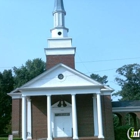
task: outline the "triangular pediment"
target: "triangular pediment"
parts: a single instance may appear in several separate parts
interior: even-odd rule
[[[103,86],[102,84],[98,83],[99,82],[93,80],[89,77],[69,67],[63,64],[59,64],[49,70],[38,76],[21,87],[24,88],[37,88],[54,87],[62,87],[79,86]]]

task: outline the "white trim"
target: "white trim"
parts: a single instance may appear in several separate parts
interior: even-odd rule
[[[140,106],[133,106],[129,107],[112,107],[112,111],[113,113],[118,112],[131,112],[140,111]]]
[[[100,94],[97,94],[97,108],[98,112],[97,110],[98,116],[98,138],[104,138],[103,133],[103,128],[102,119],[102,115],[101,102],[101,98]]]
[[[22,88],[26,88],[26,87],[31,85],[33,83],[39,80],[48,74],[49,74],[56,69],[59,69],[57,68],[62,67],[66,69],[74,74],[75,74],[84,79],[92,83],[93,83],[93,87],[98,87],[102,88],[105,86],[100,83],[92,79],[86,75],[82,73],[67,66],[61,63],[57,65],[43,73],[36,77],[20,87],[21,88],[18,88],[10,92],[8,95],[12,95],[11,94],[16,92],[17,91],[18,91]],[[84,86],[83,84],[82,86]]]
[[[70,113],[71,121],[70,119],[71,123],[71,126],[70,126],[72,130],[72,109],[71,104],[65,101],[65,103],[68,105],[65,107],[57,107],[57,106],[59,102],[58,100],[58,102],[52,105],[52,118],[51,116],[52,124],[52,129],[53,137],[57,137],[55,135],[55,114],[58,113]]]
[[[22,94],[20,93],[9,93],[7,94],[13,98],[11,99],[21,99],[22,97],[21,98]]]
[[[114,90],[114,89],[108,86],[104,85],[104,88],[101,89],[102,92],[113,92]]]
[[[52,132],[51,129],[52,131],[51,126],[51,95],[47,95],[47,126],[48,136],[47,140],[52,140]]]
[[[32,124],[31,119],[32,121],[31,116],[31,101],[30,97],[27,97],[27,139],[32,139],[32,129],[31,122]]]
[[[97,101],[96,94],[93,94],[93,113],[94,127],[94,136],[98,136],[98,122],[97,109]]]
[[[70,48],[66,47],[68,48],[45,48],[44,51],[45,49],[45,53],[48,57],[48,55],[75,55],[76,49],[75,47],[68,47]]]
[[[73,131],[73,139],[78,139],[78,133],[77,120],[77,116],[76,103],[76,97],[75,96],[77,95],[73,94],[72,95],[72,117]]]
[[[62,48],[71,48],[72,46],[72,39],[70,38],[62,38],[61,36],[57,36],[60,38],[56,38],[48,39],[48,48],[59,48],[57,49]],[[59,35],[56,33],[61,32],[62,34],[62,36],[64,32],[62,32],[67,30],[60,29],[56,29],[52,31],[55,33],[57,34],[55,35]]]
[[[27,114],[26,111],[26,96],[22,96],[22,139],[25,140],[27,139],[27,127],[26,123],[27,125],[26,120],[27,122],[26,117],[27,117],[26,114]]]
[[[56,40],[60,40],[58,41],[63,40],[71,40],[72,42],[72,38],[68,37],[62,38],[55,37],[53,38],[48,38],[48,40],[53,40],[51,41]]]
[[[102,91],[102,88],[101,91],[101,95],[111,95],[111,92],[109,91]]]
[[[50,87],[52,88],[33,88],[29,89],[25,88],[27,89],[22,89],[22,94],[28,96],[41,96],[50,94],[53,95],[63,95],[76,94],[74,93],[79,94],[85,94],[98,93],[100,92],[100,88],[93,87],[89,88],[91,87],[83,87],[85,86],[81,87],[81,86],[79,87],[73,87],[61,88],[55,87],[57,88],[52,87],[54,88]]]

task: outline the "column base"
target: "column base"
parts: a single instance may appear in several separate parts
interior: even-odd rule
[[[52,140],[52,138],[47,138],[47,140]]]
[[[98,138],[104,138],[104,136],[102,135],[98,135]]]
[[[28,140],[32,139],[32,137],[27,137]]]
[[[79,138],[77,137],[73,137],[73,140],[79,140]]]

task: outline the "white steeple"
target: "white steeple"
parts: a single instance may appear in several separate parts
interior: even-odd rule
[[[72,38],[69,38],[68,35],[68,30],[65,26],[65,18],[66,12],[64,8],[63,0],[55,0],[54,8],[53,12],[54,22],[54,26],[52,30],[51,28],[51,38],[48,39],[48,47],[44,49],[45,51],[47,63],[47,69],[57,64],[62,63],[73,68],[75,67],[75,56],[76,48],[74,47],[72,47]]]
[[[62,38],[63,37],[67,37],[68,30],[65,26],[65,18],[66,12],[64,8],[63,1],[64,0],[55,0],[54,7],[53,15],[54,17],[54,27],[51,31],[52,35],[52,37]]]

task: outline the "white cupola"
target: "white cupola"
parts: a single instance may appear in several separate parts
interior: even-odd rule
[[[69,29],[65,27],[65,18],[66,12],[64,8],[63,1],[64,0],[55,0],[53,15],[54,19],[54,27],[51,31],[52,35],[52,37],[59,37],[57,38],[67,37],[68,35],[67,36],[68,30]]]

